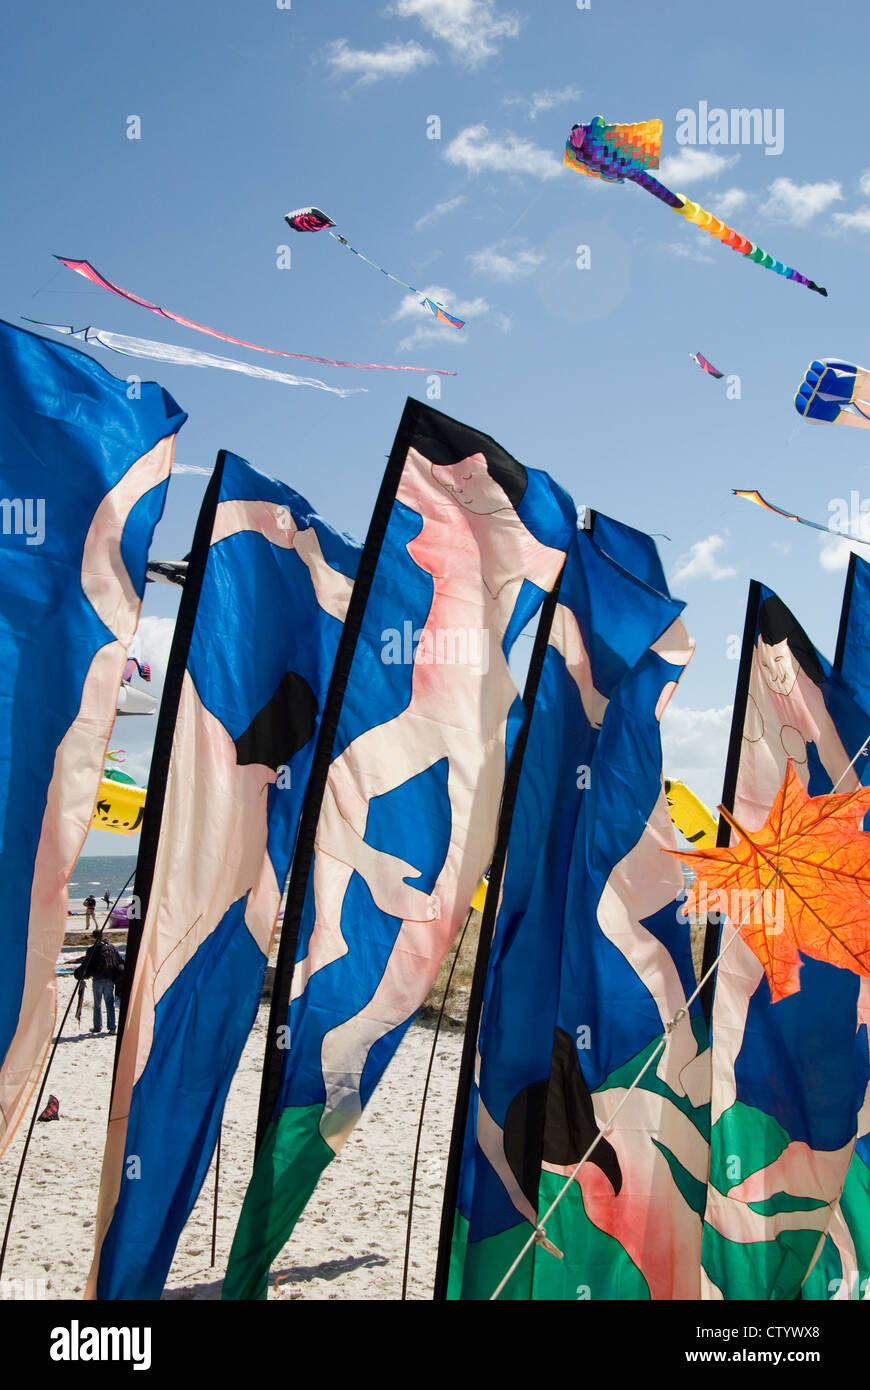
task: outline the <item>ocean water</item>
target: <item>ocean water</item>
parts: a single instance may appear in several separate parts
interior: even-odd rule
[[[73,914],[84,914],[83,900],[91,893],[97,900],[98,911],[103,893],[108,889],[112,903],[120,893],[124,902],[132,891],[133,883],[130,877],[134,871],[137,859],[136,854],[128,856],[82,856],[77,862],[72,874],[69,886],[69,908]]]

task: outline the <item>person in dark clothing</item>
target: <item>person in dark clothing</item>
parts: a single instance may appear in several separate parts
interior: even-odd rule
[[[86,910],[86,921],[85,926],[87,927],[92,924],[96,929],[96,900],[93,895],[89,895],[82,903]]]
[[[114,996],[115,980],[123,967],[123,961],[115,947],[109,942],[104,940],[101,931],[94,931],[94,944],[85,956],[79,958],[74,976],[79,980],[90,978],[93,984],[94,1025],[90,1031],[95,1034],[102,1033],[102,1006],[105,1002],[108,1034],[116,1033],[116,1021]]]

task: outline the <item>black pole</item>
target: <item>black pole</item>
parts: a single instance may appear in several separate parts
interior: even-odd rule
[[[216,1149],[214,1189],[211,1258],[211,1267],[215,1267],[216,1255],[216,1239],[218,1208],[222,1128],[221,1126],[218,1133]]]
[[[221,449],[208,484],[197,521],[185,584],[182,591],[165,678],[152,755],[136,870],[135,887],[139,916],[129,923],[124,973],[121,986],[119,1018],[112,1081],[113,1093],[126,1021],[130,994],[147,914],[154,874],[176,722],[190,646],[213,529],[226,452]]]
[[[562,578],[561,570],[554,586],[542,606],[523,698],[525,716],[512,753],[505,781],[489,883],[484,908],[478,949],[470,994],[444,1194],[438,1255],[433,1296],[436,1302],[446,1299],[463,1149],[488,964],[505,867],[510,831],[527,741]]]
[[[269,1125],[280,1088],[285,1053],[276,1045],[280,1029],[287,1019],[300,923],[314,854],[315,836],[347,683],[378,560],[405,463],[423,407],[420,402],[408,398],[380,488],[362,552],[325,700],[301,813],[288,884],[285,910],[274,980],[262,1076],[255,1149],[255,1160]]]
[[[729,812],[733,812],[740,761],[753,653],[755,646],[761,590],[760,581],[752,580],[749,587],[740,659],[721,803]],[[718,954],[721,926],[717,918],[708,917],[704,946],[701,974],[702,978],[708,975]],[[710,1023],[716,975],[711,974],[702,987],[700,998],[705,1018]],[[730,841],[731,829],[724,817],[720,815],[717,836],[717,846],[726,848]]]
[[[857,557],[856,552],[852,551],[850,556],[844,590],[834,664],[835,669],[841,671],[844,658],[847,639]]]
[[[470,907],[465,920],[454,955],[446,983],[436,1023],[422,1095],[416,1137],[414,1156],[412,1166],[404,1256],[401,1300],[406,1302],[414,1202],[424,1119],[430,1083],[441,1027],[445,1014],[446,1006],[455,971],[462,949],[473,909]]]

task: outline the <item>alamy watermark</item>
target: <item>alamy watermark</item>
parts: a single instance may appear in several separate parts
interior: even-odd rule
[[[489,633],[487,629],[465,628],[415,628],[410,620],[405,620],[401,628],[385,628],[381,634],[382,649],[380,658],[384,664],[447,665],[466,666],[477,675],[485,675],[489,668]]]
[[[676,114],[677,127],[675,137],[678,143],[684,145],[738,145],[763,144],[765,155],[780,155],[784,148],[784,110],[780,108],[733,108],[729,110],[717,107],[709,108],[707,101],[699,101],[697,111],[691,108],[681,108]]]
[[[4,536],[9,535],[24,536],[26,545],[42,545],[45,535],[45,499],[0,498],[0,530]]]

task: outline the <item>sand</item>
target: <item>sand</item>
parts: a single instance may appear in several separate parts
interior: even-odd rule
[[[269,1299],[400,1299],[411,1170],[424,1079],[434,1032],[431,1022],[413,1023],[345,1149],[327,1170],[292,1237],[272,1266]],[[12,1223],[0,1297],[81,1298],[92,1254],[96,1204],[109,1097],[115,1038],[87,1032],[93,1021],[89,986],[80,1028],[71,1015],[58,1048],[46,1092],[58,1096],[61,1120],[36,1124]],[[181,1236],[166,1284],[165,1299],[218,1299],[236,1222],[250,1173],[268,1007],[262,1005],[228,1097],[223,1126],[215,1266],[211,1267],[214,1165]],[[412,1233],[408,1298],[429,1299],[432,1293],[443,1187],[463,1035],[454,1027],[441,1032],[426,1113]],[[0,1218],[5,1219],[26,1130],[23,1123],[0,1164]],[[59,1019],[76,984],[71,977],[59,978]]]

